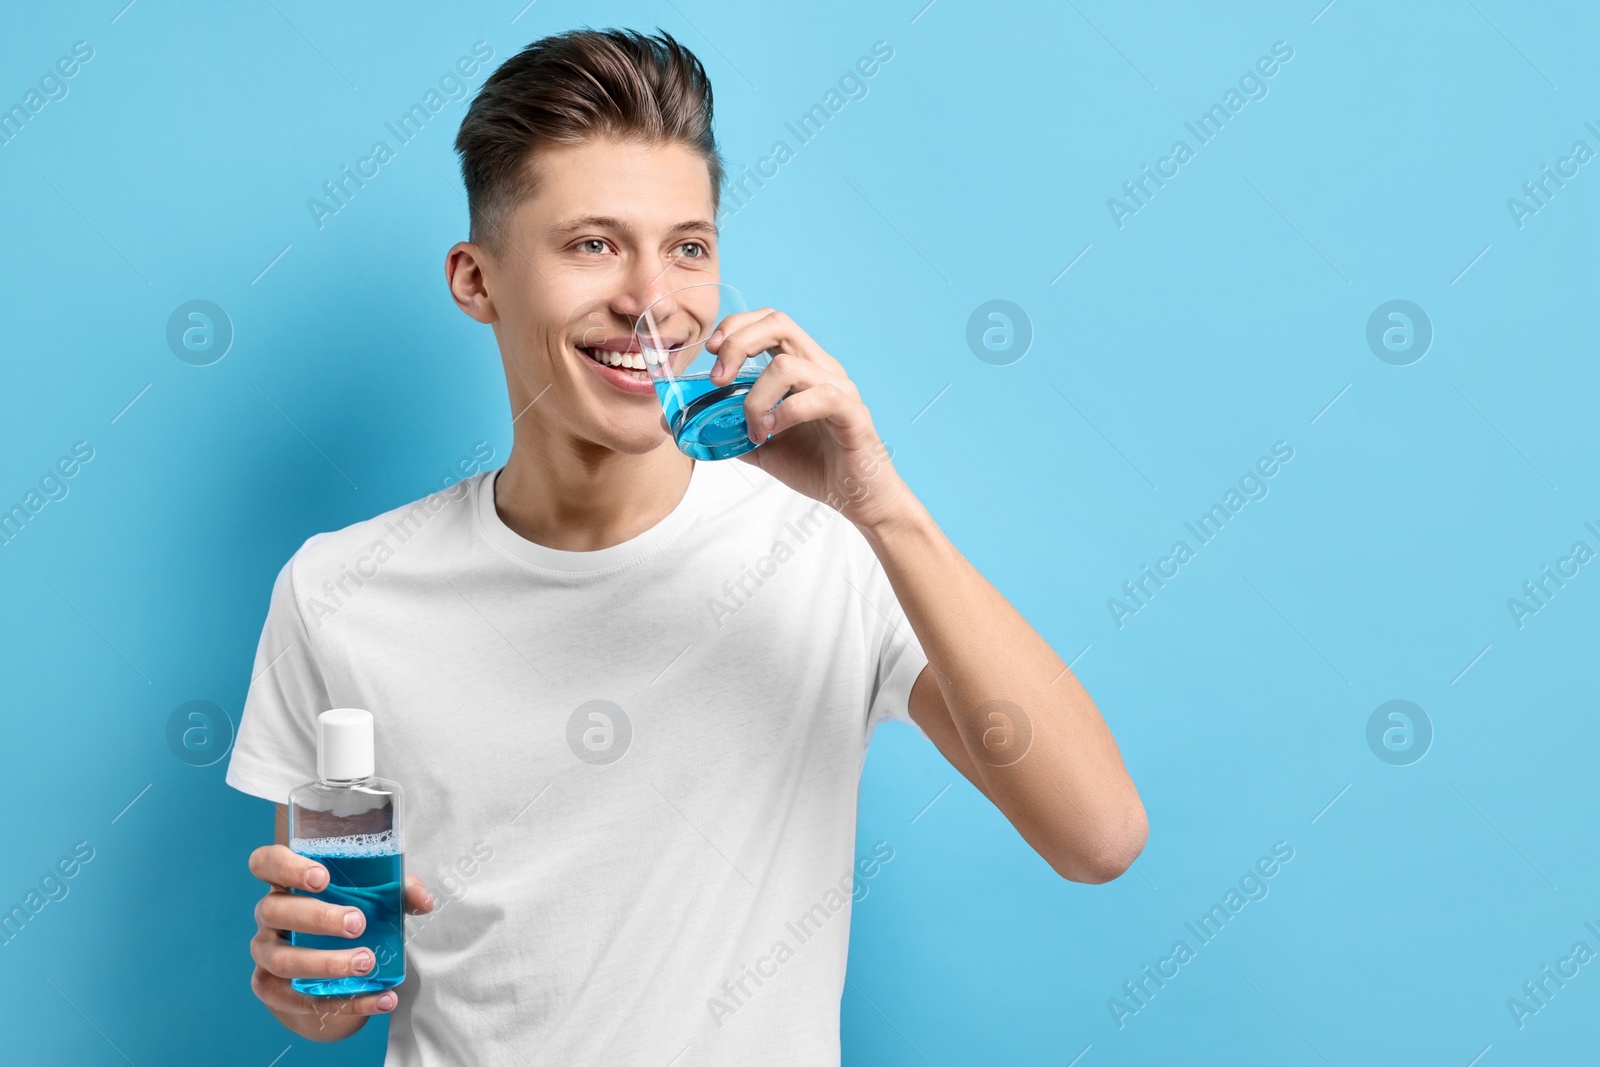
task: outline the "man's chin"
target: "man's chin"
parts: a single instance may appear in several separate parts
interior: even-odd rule
[[[659,415],[646,424],[623,427],[614,426],[602,428],[595,436],[596,442],[613,451],[630,456],[640,456],[652,454],[662,448],[675,449],[672,438],[662,429]]]

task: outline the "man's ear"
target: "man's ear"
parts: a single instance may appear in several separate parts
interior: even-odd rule
[[[446,253],[445,268],[446,280],[453,299],[465,314],[482,324],[491,324],[499,319],[489,289],[488,273],[493,263],[487,250],[471,242],[459,242]]]

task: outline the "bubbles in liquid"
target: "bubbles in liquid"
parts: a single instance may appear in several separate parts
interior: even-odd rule
[[[393,828],[374,834],[363,834],[334,837],[310,838],[291,837],[290,846],[292,851],[304,855],[363,857],[372,857],[398,854],[400,851]]]

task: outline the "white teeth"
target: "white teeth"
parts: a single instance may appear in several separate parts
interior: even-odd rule
[[[586,348],[585,352],[596,361],[613,368],[624,369],[637,374],[643,374],[647,369],[644,357],[639,353],[622,353],[606,350]]]

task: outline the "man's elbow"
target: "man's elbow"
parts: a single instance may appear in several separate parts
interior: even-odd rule
[[[1099,848],[1066,852],[1056,859],[1050,859],[1052,868],[1065,879],[1085,884],[1105,884],[1123,875],[1143,850],[1148,837],[1148,819],[1142,804],[1136,801],[1119,826],[1103,828],[1097,836]]]

